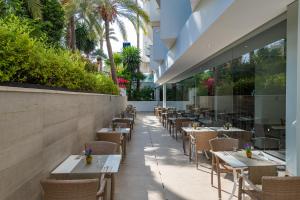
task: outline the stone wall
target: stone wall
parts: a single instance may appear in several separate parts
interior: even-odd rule
[[[125,108],[127,101],[125,97],[108,95],[67,92],[35,89],[29,89],[6,87],[0,87],[0,200],[41,200],[40,180],[48,176],[50,171],[53,169],[70,154],[78,154],[83,148],[83,144],[87,141],[94,139],[96,129],[109,125],[113,115],[120,113],[121,110]]]

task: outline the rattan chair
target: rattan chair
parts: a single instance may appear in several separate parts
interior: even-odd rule
[[[300,177],[279,177],[269,176],[265,176],[263,177],[262,178],[262,189],[256,188],[255,188],[251,190],[244,190],[239,192],[239,199],[241,199],[241,193],[243,192],[245,193],[253,199],[258,200],[295,200],[299,199],[300,195]],[[240,183],[242,183],[242,181],[243,177],[240,178]]]
[[[207,151],[211,151],[211,147],[209,143],[210,140],[215,138],[219,135],[218,134],[216,131],[212,132],[213,131],[209,131],[207,132],[192,132],[194,133],[190,135],[191,139],[191,145],[194,146],[196,162],[196,167],[198,170],[199,160],[199,155],[204,152],[205,155],[208,160],[209,158],[207,154]]]
[[[131,125],[128,121],[124,122],[126,121],[122,122],[113,122],[113,125],[117,128],[129,128],[129,134],[127,139],[130,140],[131,140],[132,136],[132,130]]]
[[[191,120],[187,118],[177,118],[175,121],[175,131],[173,127],[173,129],[175,132],[175,137],[177,141],[178,136],[178,132],[180,132],[182,127],[183,127],[182,124],[184,122],[191,122],[192,124],[192,120]],[[172,133],[172,136],[174,136],[174,133]]]
[[[43,200],[103,200],[106,195],[105,194],[105,188],[106,182],[104,176],[102,176],[101,179],[100,186],[100,190],[99,187],[99,180],[97,179],[93,179],[71,180],[59,180],[49,179],[41,181],[41,184],[43,192],[42,191],[43,196]]]
[[[118,146],[120,146],[116,143],[105,141],[93,141],[86,143],[86,146],[92,149],[92,154],[95,155],[107,155],[118,154]]]
[[[119,145],[119,148],[117,149],[117,153],[119,153],[123,152],[125,147],[124,143],[124,139],[123,136],[118,133],[104,133],[98,132],[96,135],[96,140],[99,141],[105,141],[115,143]]]
[[[257,193],[254,191],[257,190],[257,191],[261,190],[262,181],[262,177],[267,176],[276,176],[278,175],[277,168],[276,166],[260,166],[258,167],[249,167],[247,177],[245,174],[241,174],[239,180],[239,188],[238,199],[241,200],[242,198],[242,194],[247,194],[248,196],[252,196],[254,197]]]
[[[127,123],[130,127],[132,131],[133,129],[133,122],[131,120],[124,118],[125,119],[119,118],[118,119],[114,119],[112,122],[113,124],[116,123]]]
[[[211,179],[211,184],[213,187],[213,173],[215,172],[217,173],[218,183],[218,194],[220,200],[221,198],[221,181],[220,174],[223,173],[233,173],[233,169],[217,157],[213,155],[212,156],[212,160]],[[237,149],[239,146],[239,142],[237,139],[229,138],[217,138],[209,140],[209,143],[212,151],[232,151],[233,149]]]
[[[189,135],[187,135],[187,133],[182,130],[181,131],[182,136],[183,148],[184,153],[186,156],[186,144],[187,140],[189,143],[190,139]],[[194,122],[190,121],[184,121],[186,122],[182,122],[181,127],[192,127],[192,123]]]

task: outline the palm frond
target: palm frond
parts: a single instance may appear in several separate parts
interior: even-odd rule
[[[115,21],[118,26],[119,29],[124,40],[127,40],[127,33],[124,23],[121,19],[117,18],[116,19]]]

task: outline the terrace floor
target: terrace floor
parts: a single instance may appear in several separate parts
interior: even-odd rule
[[[122,165],[119,173],[116,178],[116,184],[115,199],[118,200],[191,200],[216,200],[218,192],[216,187],[211,187],[210,180],[210,167],[209,162],[202,158],[202,164],[197,171],[195,162],[189,162],[189,158],[183,154],[182,143],[181,137],[177,141],[169,135],[168,131],[164,128],[156,117],[151,113],[138,113],[134,129],[132,141],[128,143],[127,150],[127,156]],[[230,193],[232,189],[233,184],[230,176],[223,176],[222,181],[222,199],[228,199]],[[217,179],[214,175],[214,185],[217,185]]]

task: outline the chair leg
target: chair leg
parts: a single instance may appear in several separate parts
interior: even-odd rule
[[[218,196],[220,200],[221,198],[221,181],[219,167],[219,163],[217,159],[216,167],[217,171],[218,185]]]
[[[209,160],[210,159],[207,153],[208,152],[204,150],[204,153],[207,160]]]
[[[183,140],[183,149],[184,155],[186,155],[186,151],[185,142],[185,138],[184,136],[182,142]]]
[[[195,153],[196,163],[196,169],[198,169],[199,164],[198,163],[199,159],[198,161],[199,157],[199,155],[196,151]]]
[[[214,165],[214,156],[212,157],[212,161],[211,174],[211,186],[213,186],[213,178],[215,166]]]
[[[243,187],[242,189],[243,185],[243,181],[241,177],[239,179],[239,185],[238,196],[238,200],[242,200],[242,199]]]

